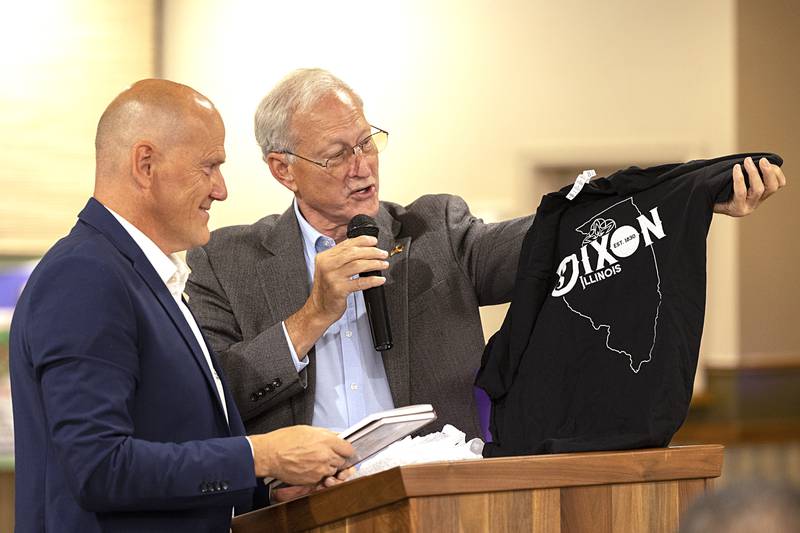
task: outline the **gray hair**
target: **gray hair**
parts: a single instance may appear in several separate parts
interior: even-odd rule
[[[343,81],[324,69],[315,68],[313,69],[299,69],[292,72],[284,78],[262,99],[255,113],[255,136],[265,158],[271,152],[290,151],[297,141],[291,129],[292,118],[296,113],[305,111],[326,95],[340,91],[346,91],[359,107],[363,107],[363,100]]]

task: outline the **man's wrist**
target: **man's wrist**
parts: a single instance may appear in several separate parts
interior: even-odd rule
[[[317,338],[321,337],[328,328],[340,318],[344,310],[336,316],[329,316],[332,314],[317,303],[318,302],[313,293],[312,288],[312,294],[298,312],[297,315],[301,316],[307,331],[313,331]]]
[[[301,361],[296,351],[292,340],[286,327],[285,321],[281,321],[281,326],[289,349],[292,360],[298,373],[300,373],[309,363],[307,353]]]
[[[324,333],[333,321],[326,321],[313,311],[314,306],[309,299],[306,304],[293,315],[287,318],[284,322],[287,335],[298,357],[301,352],[304,358],[318,340]]]

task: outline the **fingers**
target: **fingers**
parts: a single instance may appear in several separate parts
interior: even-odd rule
[[[357,469],[353,466],[350,467],[339,472],[334,476],[326,477],[320,485],[328,488],[342,483],[351,478],[355,473]]]
[[[778,190],[779,186],[779,182],[776,174],[772,168],[772,166],[766,158],[761,158],[759,161],[759,167],[763,176],[762,180],[764,187],[764,192],[761,199],[765,199]]]
[[[385,270],[389,268],[389,264],[386,260],[366,259],[359,259],[346,264],[336,271],[337,275],[342,276],[345,280],[356,275],[368,272],[379,271]]]
[[[294,465],[299,479],[305,484],[320,482],[323,478],[336,475],[347,459],[354,451],[351,445],[338,437],[336,433],[318,428],[303,426],[298,437],[303,439],[304,444],[295,446],[293,452],[285,455],[288,464]]]
[[[736,164],[733,169],[733,196],[729,203],[732,207],[731,211],[736,211],[741,209],[746,205],[747,190],[742,169],[740,164]]]
[[[375,247],[376,241],[373,237],[364,236],[354,239],[349,239],[332,248],[317,255],[315,261],[315,271],[323,275],[332,274],[338,277],[348,278],[359,273],[386,269],[390,266],[387,261],[388,252]],[[363,245],[368,242],[373,245]]]
[[[358,260],[385,260],[389,253],[374,246],[364,246],[354,244],[359,239],[346,240],[335,247],[320,253],[317,257],[320,262],[329,269],[340,267]],[[374,239],[369,237],[364,238]]]
[[[345,481],[343,480],[338,478],[338,474],[337,476],[330,476],[325,478],[321,484],[323,487],[328,488],[341,484]]]
[[[324,439],[320,440],[320,445],[324,446],[330,451],[328,465],[334,469],[330,475],[335,475],[345,463],[347,459],[355,453],[352,444],[341,438],[335,432],[328,430],[324,430]]]
[[[345,310],[347,297],[350,293],[375,287],[385,283],[385,278],[378,276],[359,278],[358,274],[389,269],[388,253],[375,247],[378,239],[368,236],[361,236],[356,238],[345,240],[329,250],[317,254],[315,261],[315,270],[310,299],[315,316],[322,318],[322,322],[331,323],[340,317]]]
[[[327,472],[327,477],[337,476],[337,472],[341,474],[340,469],[345,465],[348,458],[356,453],[352,445],[352,444],[336,436],[328,439],[325,444],[330,446],[331,456],[329,460],[329,466],[331,467],[331,471]]]
[[[786,179],[781,168],[776,165],[772,165],[766,158],[761,158],[759,165],[763,176],[764,192],[761,199],[762,201],[764,200],[786,185]]]
[[[327,476],[320,482],[315,485],[291,486],[279,488],[272,491],[272,501],[278,503],[301,497],[317,491],[336,486],[342,484],[355,474],[355,467],[351,467],[342,471],[335,475]]]
[[[254,461],[257,477],[274,477],[290,485],[303,486],[312,486],[320,484],[327,486],[341,482],[353,475],[354,469],[350,468],[340,472],[348,459],[355,451],[350,443],[340,438],[336,433],[325,429],[301,425],[284,428],[265,434],[249,436],[253,447]],[[287,492],[286,497],[296,497],[296,493]],[[327,483],[325,478],[331,478]]]
[[[356,472],[355,465],[348,468],[339,472],[335,477],[340,481],[344,481],[352,477]]]
[[[389,254],[385,251],[377,248],[377,239],[369,236],[361,236],[353,239],[347,239],[339,243],[334,247],[319,254],[320,257],[326,258],[330,261],[334,259],[343,264],[358,259],[385,259]]]
[[[339,470],[339,466],[344,465],[344,461],[336,460],[333,464],[329,464],[327,467],[322,470],[322,475],[317,477],[317,481],[326,477],[335,476],[336,472]]]
[[[786,178],[783,173],[782,168],[776,165],[771,165],[771,167],[775,173],[778,178],[779,184],[779,188],[785,187],[787,185],[787,181]]]
[[[347,457],[342,455],[353,452],[351,446],[329,430],[307,426],[294,426],[273,431],[269,433],[250,437],[253,447],[256,475],[260,477],[274,477],[292,485],[306,485],[319,483],[325,477],[335,475],[345,463]]]
[[[765,190],[765,187],[761,176],[756,166],[751,157],[747,157],[744,162],[744,165],[747,172],[749,183],[746,200],[747,206],[751,211],[755,209],[760,202]]]
[[[770,163],[767,158],[760,158],[757,166],[751,157],[747,157],[742,164],[734,165],[732,173],[733,194],[729,201],[714,205],[715,212],[723,213],[734,217],[740,217],[748,215],[757,209],[764,200],[786,185],[786,179],[781,168]],[[746,171],[749,183],[749,187],[745,182],[744,171]]]
[[[375,247],[378,241],[376,237],[365,235],[356,237],[347,239],[341,242],[340,245],[348,243],[347,244],[352,246],[371,247]]]
[[[385,284],[386,278],[382,276],[362,276],[350,280],[351,290],[348,292],[354,292],[361,291],[376,287]]]
[[[343,465],[345,460],[355,454],[355,450],[352,445],[352,444],[340,438],[336,437],[336,439],[332,441],[332,449],[337,455],[344,460],[337,466]]]

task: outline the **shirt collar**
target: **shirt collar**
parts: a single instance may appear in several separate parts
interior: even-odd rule
[[[293,202],[294,210],[302,235],[307,258],[313,259],[317,253],[316,248],[317,241],[321,238],[332,242],[334,240],[324,235],[315,229],[304,217],[300,211],[296,199]]]
[[[184,260],[176,253],[167,255],[146,235],[123,217],[108,207],[104,206],[115,218],[131,237],[142,251],[170,292],[176,299],[180,299],[182,294],[190,271]]]

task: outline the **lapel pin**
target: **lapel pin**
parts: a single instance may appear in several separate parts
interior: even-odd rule
[[[389,257],[391,257],[402,252],[404,248],[402,244],[398,245],[396,245],[389,253]]]

